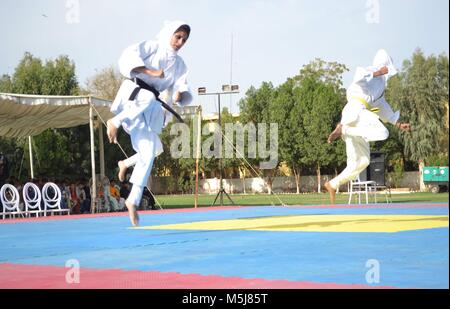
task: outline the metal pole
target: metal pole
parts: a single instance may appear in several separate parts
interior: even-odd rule
[[[195,208],[199,207],[198,206],[198,193],[199,173],[199,162],[201,154],[201,123],[202,113],[201,106],[199,106],[198,109],[197,137],[196,146],[197,147],[196,152],[196,174],[195,195]]]
[[[95,150],[94,135],[93,110],[91,104],[90,105],[89,113],[90,129],[90,134],[91,156],[91,160],[92,178],[92,182],[91,203],[91,212],[95,214],[97,191],[96,193],[97,187],[96,177],[95,158]],[[89,104],[91,100],[89,96]]]
[[[223,142],[222,131],[221,112],[220,95],[221,94],[218,94],[218,99],[219,115],[219,121],[220,137],[221,137],[219,149],[220,149],[219,159],[220,179],[220,188],[219,192],[220,196],[220,203],[222,207],[223,205],[223,184],[222,165],[222,146]]]
[[[222,207],[223,205],[223,194],[225,193],[232,204],[234,205],[234,203],[230,197],[225,191],[223,187],[223,175],[222,171],[223,167],[223,162],[222,158],[223,154],[222,150],[223,140],[222,124],[221,117],[221,113],[220,94],[226,94],[237,93],[239,92],[233,91],[233,87],[236,90],[233,85],[229,85],[230,91],[226,91],[214,93],[206,93],[206,89],[204,88],[199,88],[199,95],[218,95],[218,102],[219,112],[218,116],[220,131],[220,138],[221,136],[220,145],[219,170],[220,174],[219,191],[212,205],[210,206],[214,206],[220,194],[220,201]]]
[[[232,84],[233,68],[233,33],[231,33],[231,43],[230,60],[230,88]],[[232,94],[229,95],[230,100],[229,105],[229,111],[232,115]]]
[[[97,122],[100,124],[98,125],[99,131],[99,146],[100,172],[100,179],[104,179],[105,175],[105,167],[104,150],[103,131],[103,126],[101,122]]]
[[[31,178],[32,179],[34,179],[34,167],[33,160],[32,143],[32,138],[33,137],[29,136],[29,150],[30,162]]]

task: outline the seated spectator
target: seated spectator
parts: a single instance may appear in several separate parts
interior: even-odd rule
[[[23,192],[23,185],[17,178],[14,184],[13,184],[16,188],[19,194],[19,208],[21,211],[25,211],[25,203],[23,197],[22,190]]]
[[[76,214],[80,214],[80,201],[78,197],[77,186],[74,182],[71,182],[69,187],[70,193],[70,205],[71,213]]]
[[[119,189],[116,184],[115,180],[111,180],[110,183],[110,192],[111,196],[117,199],[117,201],[120,197],[120,194]]]
[[[87,195],[85,189],[85,184],[83,180],[82,180],[78,183],[77,188],[77,195],[80,202],[80,212],[83,214],[89,213],[91,212],[90,203],[90,197],[88,200]]]
[[[86,194],[86,200],[88,200],[90,204],[91,202],[91,189],[87,180],[86,179],[82,179],[82,182],[85,194]]]
[[[42,177],[39,177],[36,181],[35,183],[38,187],[41,192],[42,192],[43,187],[44,187],[46,179]],[[41,202],[40,209],[43,210],[44,210],[45,206],[44,205],[44,200],[42,197]],[[61,189],[61,186],[60,187]]]
[[[120,200],[119,202],[121,206],[121,210],[122,209],[126,211],[125,205],[125,201],[128,197],[130,193],[130,186],[129,182],[125,181],[126,182],[123,182],[121,187],[120,190]]]
[[[66,179],[61,182],[57,181],[59,187],[61,191],[61,208],[65,209],[69,209],[71,206],[71,199],[70,188],[68,185],[68,179]],[[41,179],[41,183],[39,186],[42,191],[42,187],[48,182],[47,179],[43,178]]]
[[[119,190],[118,189],[115,184],[115,180],[111,180],[109,186],[109,196],[110,210],[108,211],[112,212],[119,211],[121,208],[119,204],[120,196]]]
[[[142,201],[143,200],[144,202],[140,204],[141,208],[145,210],[146,209],[156,210],[157,209],[155,206],[155,201],[154,197],[148,189],[146,186],[144,189]]]

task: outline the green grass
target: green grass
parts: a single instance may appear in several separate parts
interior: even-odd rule
[[[449,194],[445,193],[436,194],[430,193],[407,193],[405,194],[391,194],[392,203],[424,203],[449,202]],[[320,194],[283,194],[278,196],[286,205],[329,205],[329,195],[324,193]],[[273,195],[261,194],[253,195],[230,195],[235,204],[241,206],[254,206],[279,205],[281,204],[277,197]],[[194,204],[194,195],[158,195],[157,199],[164,209],[171,208],[192,208]],[[199,206],[203,207],[212,205],[216,195],[199,195]],[[348,194],[336,194],[336,204],[348,204]],[[379,193],[377,196],[378,203],[385,203],[385,195]],[[232,205],[224,194],[224,205]],[[220,205],[219,198],[214,205]],[[373,203],[372,196],[368,203]],[[362,197],[363,202],[366,200]],[[353,203],[356,202],[354,198]]]

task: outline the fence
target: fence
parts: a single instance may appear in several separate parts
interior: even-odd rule
[[[237,194],[240,193],[267,193],[267,187],[263,179],[259,178],[248,178],[242,179],[239,178],[235,179],[223,179],[223,185],[227,193]],[[158,177],[152,179],[151,187],[154,194],[165,194],[179,192],[178,186],[174,180],[169,177]],[[295,178],[293,176],[289,177],[274,177],[272,188],[274,192],[297,193]],[[413,172],[404,172],[403,177],[398,186],[402,188],[408,188],[412,190],[419,190],[420,186],[420,174],[417,170]],[[204,179],[199,181],[199,194],[213,194],[219,191],[220,181],[217,177],[212,179]],[[317,192],[317,175],[301,176],[301,192]],[[330,175],[323,175],[321,178],[322,185],[334,176]],[[348,190],[346,185],[339,188],[342,192]],[[168,183],[171,183],[171,192],[168,192]]]

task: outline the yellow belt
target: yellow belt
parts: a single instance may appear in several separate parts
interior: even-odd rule
[[[377,113],[381,110],[378,108],[372,108],[365,99],[358,97],[355,96],[351,98],[357,100],[360,102],[369,110],[372,112]]]

